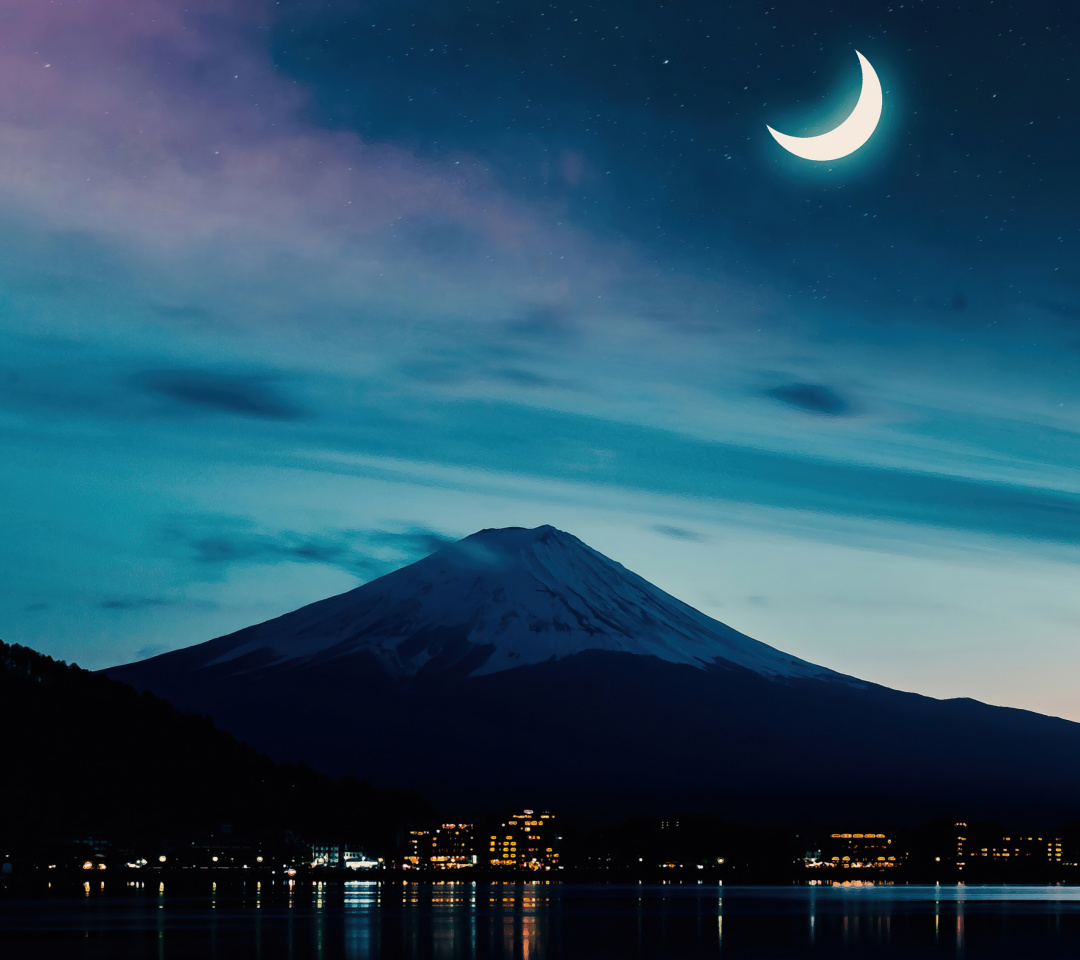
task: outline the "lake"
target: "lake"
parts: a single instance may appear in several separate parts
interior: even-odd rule
[[[0,954],[5,960],[67,958],[160,958],[227,958],[357,960],[376,957],[445,960],[633,960],[709,958],[831,957],[1074,958],[1080,955],[1080,886],[822,886],[748,887],[704,885],[580,885],[551,883],[241,882],[172,889],[170,883],[96,879],[84,885],[58,885],[42,896],[24,897],[9,890],[0,897]]]

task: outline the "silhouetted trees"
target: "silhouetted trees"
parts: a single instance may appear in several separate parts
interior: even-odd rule
[[[28,849],[37,844],[69,841],[88,835],[104,835],[118,843],[175,840],[214,833],[227,823],[234,833],[271,838],[290,830],[299,835],[354,844],[373,853],[391,852],[413,820],[432,818],[432,808],[414,794],[378,788],[352,778],[332,779],[300,764],[279,764],[214,726],[211,718],[180,712],[161,699],[108,678],[50,658],[25,647],[0,643],[0,841],[8,848]]]

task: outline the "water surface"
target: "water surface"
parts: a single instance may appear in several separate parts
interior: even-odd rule
[[[376,957],[443,960],[689,960],[693,958],[844,957],[1060,958],[1080,956],[1080,887],[958,886],[739,887],[707,885],[589,885],[508,883],[248,882],[175,892],[167,884],[94,881],[84,887],[65,886],[38,897],[0,896],[0,955],[6,960],[21,958],[223,958],[362,960]]]

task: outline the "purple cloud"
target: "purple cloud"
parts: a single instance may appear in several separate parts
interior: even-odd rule
[[[467,156],[437,164],[420,160],[395,147],[363,142],[352,134],[322,130],[302,121],[303,92],[279,76],[253,39],[265,7],[255,3],[100,0],[87,4],[14,0],[0,16],[5,47],[0,66],[0,188],[9,207],[60,226],[81,228],[169,247],[214,239],[284,243],[312,253],[416,229],[418,223],[442,223],[464,228],[491,248],[520,257],[568,240],[568,233],[495,189],[481,165]]]

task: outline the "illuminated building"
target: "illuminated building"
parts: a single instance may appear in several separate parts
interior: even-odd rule
[[[430,865],[432,854],[434,850],[434,839],[432,831],[422,830],[410,830],[409,852],[404,859],[407,865],[414,867],[426,866]]]
[[[995,860],[999,862],[1034,861],[1059,864],[1062,862],[1062,842],[1060,838],[1049,838],[1030,836],[1004,836],[993,838],[963,838],[959,855],[959,862],[972,864],[979,861]]]
[[[817,856],[808,856],[805,861],[808,868],[865,869],[869,868],[884,869],[894,868],[903,863],[904,858],[894,843],[894,838],[884,833],[872,832],[831,833]]]
[[[73,844],[75,853],[76,862],[83,866],[83,869],[95,869],[100,865],[104,870],[104,862],[111,858],[112,848],[111,841],[100,838],[89,837],[78,840]],[[91,862],[91,867],[87,868],[84,862]]]
[[[451,869],[474,865],[477,861],[475,854],[475,838],[472,824],[444,824],[435,832],[433,850],[431,860],[434,866],[443,869]]]
[[[444,824],[436,831],[410,830],[410,853],[405,857],[406,863],[416,868],[454,869],[476,865],[474,828],[472,824],[452,824]]]
[[[512,867],[539,870],[557,869],[559,865],[555,830],[554,815],[546,812],[538,814],[528,809],[516,815],[490,834],[488,845],[488,859],[491,865],[498,867]]]
[[[340,845],[334,844],[312,844],[310,854],[311,867],[340,867],[342,863],[342,849]]]

